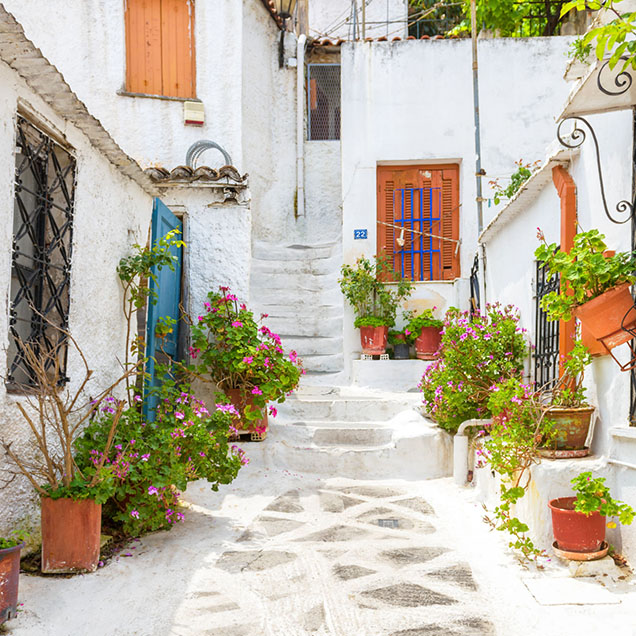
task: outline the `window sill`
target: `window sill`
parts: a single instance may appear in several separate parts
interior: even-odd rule
[[[186,98],[180,97],[175,97],[159,95],[129,92],[122,90],[117,91],[117,95],[122,96],[136,98],[145,98],[169,101],[184,102],[188,101],[201,103],[202,100],[195,97],[190,97]]]

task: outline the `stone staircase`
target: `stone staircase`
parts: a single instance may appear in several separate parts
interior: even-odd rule
[[[269,437],[258,449],[251,445],[246,451],[262,453],[262,460],[268,466],[306,473],[318,474],[325,478],[338,476],[359,479],[401,478],[406,479],[423,479],[447,476],[452,473],[452,439],[420,413],[421,398],[419,393],[391,393],[351,387],[331,387],[309,386],[305,384],[279,408],[279,416],[270,419]]]
[[[280,335],[287,350],[295,350],[302,359],[308,376],[317,382],[321,381],[320,376],[332,377],[343,370],[343,300],[337,281],[342,260],[341,247],[339,242],[316,245],[295,244],[283,246],[257,242],[253,247],[250,284],[250,301],[256,315],[260,312],[268,314],[266,324]]]

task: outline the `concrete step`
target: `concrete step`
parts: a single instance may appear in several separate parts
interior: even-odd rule
[[[283,290],[292,289],[299,295],[306,292],[321,292],[333,288],[339,289],[337,281],[339,276],[335,273],[325,274],[308,274],[298,271],[287,273],[271,274],[252,269],[250,273],[250,287],[256,291],[261,290],[263,295]]]
[[[408,394],[386,394],[375,397],[333,395],[306,397],[291,396],[286,402],[280,405],[279,411],[281,418],[288,422],[293,421],[306,421],[319,420],[338,421],[343,420],[380,422],[389,420],[403,411],[412,411],[421,405],[421,397],[416,394]]]
[[[320,475],[325,478],[336,476],[358,479],[429,479],[449,476],[452,472],[452,437],[415,412],[407,411],[394,418],[390,427],[366,427],[366,431],[376,431],[373,445],[366,442],[370,439],[347,432],[357,429],[340,429],[340,434],[334,429],[318,428],[285,424],[275,420],[270,423],[270,432],[266,441],[255,449],[253,444],[245,448],[248,455],[258,453],[267,467],[278,468],[283,467],[288,470]],[[335,438],[328,435],[340,436],[341,444],[331,444]],[[314,440],[315,434],[322,443],[318,445]]]
[[[280,334],[281,336],[285,350],[295,350],[299,356],[311,356],[340,355],[342,358],[343,344],[343,337],[303,336]]]
[[[303,366],[308,373],[336,373],[344,369],[344,358],[343,354],[320,355],[302,355],[299,353]]]
[[[344,305],[343,297],[336,283],[323,289],[308,289],[304,287],[294,288],[285,284],[281,287],[273,287],[266,284],[261,286],[257,285],[252,280],[250,288],[250,302],[261,311],[268,314],[267,307],[274,305],[300,305],[309,309],[317,305],[327,305],[338,306],[342,309]]]
[[[280,335],[288,335],[314,337],[328,337],[338,333],[342,333],[342,316],[324,317],[315,314],[310,317],[287,316],[268,317],[267,322],[270,329]]]
[[[314,430],[313,437],[313,443],[317,446],[337,446],[341,447],[354,446],[362,446],[370,448],[389,445],[392,441],[393,435],[392,429],[388,427],[319,427]]]
[[[324,258],[308,258],[275,260],[253,259],[251,263],[252,272],[264,275],[272,275],[276,276],[299,273],[305,275],[316,275],[339,274],[341,265],[341,255]]]
[[[273,245],[267,242],[255,242],[252,247],[252,258],[258,260],[268,260],[272,261],[293,260],[327,259],[333,257],[341,257],[342,251],[342,247],[340,242],[335,242],[311,245],[301,244],[279,245]]]

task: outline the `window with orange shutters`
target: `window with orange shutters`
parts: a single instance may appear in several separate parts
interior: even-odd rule
[[[192,98],[196,97],[195,74],[194,20],[194,0],[125,0],[126,54],[126,88],[127,92],[171,97]]]
[[[459,167],[456,163],[440,165],[400,166],[379,166],[377,170],[378,196],[377,255],[386,255],[393,264],[394,271],[413,281],[429,281],[452,280],[460,276],[459,252]]]

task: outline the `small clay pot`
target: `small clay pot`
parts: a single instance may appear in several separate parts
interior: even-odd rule
[[[441,327],[429,326],[421,328],[420,335],[416,338],[415,343],[416,355],[418,359],[426,360],[430,360],[434,358],[441,344]]]
[[[594,407],[569,408],[552,406],[546,409],[545,417],[553,421],[555,426],[556,433],[556,437],[551,447],[556,450],[576,450],[584,448],[588,434],[592,416],[594,412]]]
[[[380,326],[378,327],[360,327],[360,334],[362,353],[368,355],[381,355],[386,352],[388,333],[388,326]]]
[[[605,539],[606,518],[596,511],[588,515],[574,510],[574,503],[577,497],[565,497],[551,500],[548,504],[552,514],[553,534],[559,549],[565,551],[588,553],[598,552],[601,548]]]
[[[245,421],[239,418],[235,418],[234,425],[240,432],[262,433],[268,429],[268,420],[267,407],[262,410],[262,418],[257,420]],[[228,389],[225,392],[239,412],[242,413],[247,406],[255,408],[254,399],[249,393],[244,393],[243,389]]]

